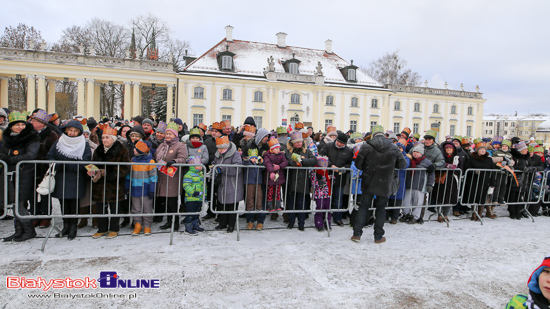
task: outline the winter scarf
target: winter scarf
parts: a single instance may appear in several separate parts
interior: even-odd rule
[[[82,160],[85,148],[86,139],[82,135],[75,137],[70,137],[66,134],[62,134],[58,141],[56,148],[60,153],[69,158],[72,159]]]
[[[425,156],[420,157],[422,158],[418,158],[418,159],[413,157],[410,161],[410,167],[412,168],[416,168],[416,166],[422,162],[425,158]]]
[[[174,138],[170,140],[169,140],[165,138],[164,142],[169,146],[171,146],[178,142],[179,142],[179,138],[177,137]]]

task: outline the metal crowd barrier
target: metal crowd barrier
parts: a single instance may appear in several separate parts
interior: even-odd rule
[[[8,211],[12,211],[13,207],[13,203],[9,203],[8,194],[8,189],[9,179],[13,178],[13,173],[8,171],[8,167],[6,162],[0,160],[0,167],[1,171],[0,180],[0,186],[3,191],[0,195],[0,197],[3,200],[0,202],[0,206],[3,210],[0,216],[0,221],[8,216]]]
[[[211,167],[212,191],[210,207],[212,213],[220,215],[266,215],[274,212],[279,214],[328,213],[342,213],[348,211],[348,207],[340,201],[336,209],[332,209],[333,199],[333,194],[329,196],[329,209],[317,209],[314,197],[310,196],[311,189],[311,177],[319,171],[329,171],[331,181],[330,188],[332,193],[336,190],[349,195],[352,187],[347,187],[347,192],[344,192],[344,186],[336,187],[334,185],[337,178],[345,184],[351,177],[351,168],[307,167],[300,167],[288,166],[284,169],[285,173],[285,183],[280,187],[281,203],[275,207],[280,207],[281,210],[272,210],[267,200],[268,184],[265,166],[261,165],[242,165],[218,164]],[[228,201],[224,199],[222,204],[218,195],[226,196],[231,195],[234,190],[239,191],[239,186],[243,186],[244,200],[238,200],[237,195],[233,193],[233,198]],[[296,184],[303,184],[305,194],[293,191],[288,187],[291,180]],[[240,229],[239,220],[236,220],[235,226],[238,241],[240,238]],[[253,190],[252,208],[250,202],[246,200],[250,190]],[[231,209],[217,209],[223,205],[232,204]],[[330,226],[327,214],[323,220],[326,227]],[[297,202],[301,203],[300,209],[296,209]],[[254,187],[246,186],[250,181]],[[328,237],[331,229],[327,228]],[[298,173],[303,170],[307,173]],[[309,185],[310,190],[305,192]],[[244,210],[240,205],[244,204]],[[291,171],[295,171],[292,176]]]
[[[175,164],[171,165],[178,169],[172,177],[158,170],[166,164],[150,163],[118,162],[68,161],[48,161],[34,160],[32,161],[21,161],[16,166],[15,188],[22,188],[21,175],[25,173],[33,178],[34,182],[28,187],[26,193],[15,189],[15,201],[14,214],[22,219],[36,220],[41,219],[52,219],[50,228],[44,240],[42,251],[53,230],[60,231],[55,225],[55,219],[102,218],[122,218],[168,216],[172,216],[172,226],[170,230],[170,244],[173,244],[173,235],[176,216],[200,215],[201,211],[195,212],[182,212],[179,207],[181,198],[181,204],[185,204],[182,183],[185,171],[191,166],[201,166],[202,170],[206,172],[205,165]],[[173,192],[168,192],[168,185],[165,192],[159,192],[157,187],[152,201],[153,209],[151,213],[144,213],[144,199],[141,200],[141,213],[131,213],[132,205],[131,201],[132,193],[132,186],[120,188],[120,184],[132,183],[134,179],[130,173],[132,166],[156,166],[157,186],[160,178],[165,177],[167,182],[172,181],[177,181],[177,192],[178,204],[175,211],[156,212],[154,207],[159,200],[163,199],[168,210],[168,194]],[[61,174],[64,184],[69,182],[67,174],[72,172],[76,177],[76,191],[71,191],[53,192],[47,195],[41,195],[37,193],[36,189],[42,180],[43,174],[52,163],[56,163],[56,184]],[[92,165],[105,172],[95,183],[85,167]],[[59,212],[55,212],[52,201],[53,195],[57,196],[60,204]],[[102,200],[93,199],[94,189],[102,191]],[[86,213],[82,213],[80,209],[82,204],[89,208]],[[83,186],[84,194],[80,190],[81,175],[85,182]],[[85,198],[63,198],[67,196],[79,196],[83,194]],[[106,198],[107,192],[114,194],[115,198]],[[206,188],[206,179],[203,172],[203,188]],[[203,204],[205,198],[203,193],[201,197]],[[90,173],[94,175],[99,171],[94,171]],[[142,182],[142,190],[145,186],[145,182]],[[70,204],[75,203],[76,209]],[[100,179],[110,179],[104,182]],[[76,200],[71,202],[66,200]],[[30,207],[30,212],[26,209]]]
[[[542,210],[542,215],[550,216],[550,192],[549,188],[550,184],[550,171],[546,171],[543,175],[543,180],[539,195],[541,196],[543,209]]]

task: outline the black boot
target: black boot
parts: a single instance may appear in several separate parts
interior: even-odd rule
[[[174,224],[174,231],[179,231],[180,222],[179,221],[179,216],[176,216]]]
[[[74,240],[77,234],[77,224],[73,222],[71,222],[68,227],[68,240]]]
[[[68,221],[64,220],[63,221],[63,227],[61,231],[61,232],[56,234],[55,237],[60,238],[64,237],[64,236],[68,235],[69,229],[69,225]]]
[[[130,221],[129,217],[124,217],[123,220],[120,225],[121,228],[125,227],[129,225]]]
[[[33,238],[36,237],[36,233],[33,224],[32,220],[24,220],[26,221],[21,221],[21,224],[23,228],[23,234],[18,237],[14,237],[13,241],[18,242],[20,242],[28,240]]]
[[[172,225],[172,218],[171,216],[167,216],[168,219],[167,222],[163,225],[158,228],[165,230],[163,229],[170,229]]]
[[[24,233],[23,228],[20,221],[17,219],[14,220],[15,233],[3,239],[4,242],[9,242],[13,240],[14,238],[19,237]]]

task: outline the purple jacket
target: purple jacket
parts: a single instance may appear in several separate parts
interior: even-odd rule
[[[288,166],[288,162],[283,151],[282,150],[279,154],[275,154],[270,151],[265,152],[263,159],[264,159],[264,164],[266,171],[265,176],[269,186],[280,185],[284,184],[285,180],[284,169]],[[271,172],[279,173],[279,177],[276,182],[271,180],[269,176]],[[278,171],[274,171],[273,166],[278,164],[280,168]]]

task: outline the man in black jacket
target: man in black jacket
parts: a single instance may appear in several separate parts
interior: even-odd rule
[[[329,161],[328,166],[332,168],[350,168],[353,157],[353,150],[346,146],[348,140],[348,136],[339,130],[335,142],[327,144],[318,152],[322,156],[327,156]],[[346,184],[346,180],[349,176],[349,172],[340,172],[333,170],[334,181],[332,187],[332,209],[342,209],[342,204],[344,187]],[[343,226],[342,218],[343,212],[337,212],[333,214],[333,222],[339,226]]]
[[[381,243],[385,242],[383,225],[386,217],[385,208],[388,202],[388,197],[394,194],[394,170],[406,168],[407,164],[402,154],[397,147],[392,141],[384,137],[384,130],[382,126],[378,125],[373,127],[373,138],[365,143],[359,150],[355,163],[356,167],[362,171],[362,194],[356,221],[353,226],[354,232],[350,240],[358,242],[361,237],[363,228],[367,219],[367,213],[375,195],[374,205],[376,209],[376,218],[374,228],[374,239],[375,243]]]

